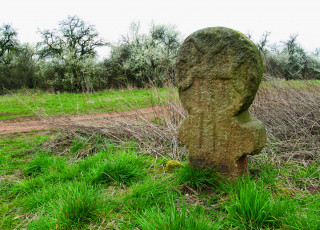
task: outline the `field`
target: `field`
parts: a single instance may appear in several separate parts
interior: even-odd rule
[[[177,99],[177,91],[173,88],[162,89],[113,91],[90,94],[50,94],[34,91],[24,92],[0,97],[1,120],[8,122],[26,119],[37,119],[36,114],[42,118],[66,115],[101,113],[141,108],[160,105],[165,107],[164,112],[155,112],[154,117],[145,117],[141,114],[136,114],[140,121],[131,119],[115,121],[103,128],[80,126],[63,127],[56,130],[9,134],[0,136],[0,212],[1,218],[0,229],[311,229],[320,229],[320,81],[298,82],[264,82],[261,87],[250,110],[252,114],[265,123],[268,137],[266,146],[261,154],[249,158],[250,175],[233,182],[226,181],[218,176],[216,172],[196,170],[187,166],[187,150],[176,140],[177,127],[186,114]]]
[[[39,116],[58,115],[68,114],[75,115],[84,114],[103,113],[117,111],[121,111],[133,108],[140,108],[149,107],[158,102],[158,97],[163,97],[165,91],[163,88],[156,91],[148,89],[143,90],[114,90],[103,92],[86,94],[88,93],[62,93],[52,94],[36,91],[28,90],[6,95],[0,97],[0,120],[3,120],[17,118],[31,118]]]

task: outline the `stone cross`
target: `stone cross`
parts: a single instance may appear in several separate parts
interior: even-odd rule
[[[265,145],[266,133],[263,123],[249,115],[248,109],[253,101],[261,80],[263,72],[263,63],[259,51],[253,42],[239,32],[228,28],[218,27],[201,29],[190,35],[184,42],[180,48],[177,59],[177,84],[181,102],[189,114],[180,126],[178,130],[179,139],[186,145],[189,152],[189,165],[198,168],[213,168],[228,178],[247,173],[247,155],[258,154]]]

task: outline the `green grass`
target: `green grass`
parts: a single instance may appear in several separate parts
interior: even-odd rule
[[[155,207],[144,212],[138,217],[138,221],[141,227],[141,229],[148,230],[168,229],[169,230],[182,230],[180,229],[189,230],[195,230],[193,229],[202,230],[214,230],[223,229],[223,224],[219,220],[215,219],[213,220],[207,216],[203,209],[198,209],[196,206],[191,208],[187,205],[185,201],[180,201],[177,205],[173,200],[169,198],[166,205],[162,208],[158,207]]]
[[[0,95],[0,120],[3,120],[17,118],[34,117],[38,115],[43,116],[47,116],[68,114],[72,115],[91,114],[96,114],[109,112],[129,110],[133,108],[143,108],[159,104],[159,98],[165,99],[168,89],[145,89],[123,90],[111,90],[103,92],[89,93],[61,93],[55,94],[32,90],[26,91],[19,91],[15,93],[4,95]],[[320,87],[320,80],[314,80],[304,81],[284,81],[262,82],[261,87],[267,87],[278,86],[285,87],[304,88],[308,86]]]
[[[320,80],[290,80],[286,81],[284,80],[280,80],[278,81],[269,81],[263,82],[261,83],[261,87],[270,87],[274,86],[285,87],[289,87],[299,89],[299,88],[304,89],[309,86],[316,87],[320,88]]]
[[[17,137],[9,136],[1,138],[2,147],[0,151],[1,158],[8,160],[0,162],[2,170],[1,177],[0,214],[2,218],[0,224],[1,229],[23,228],[30,229],[152,229],[314,229],[319,229],[320,197],[318,193],[313,194],[304,192],[286,192],[285,174],[291,174],[294,179],[292,184],[298,187],[307,186],[298,184],[306,178],[317,178],[319,174],[319,164],[311,164],[305,168],[286,166],[279,171],[271,164],[261,164],[257,170],[252,169],[252,176],[228,184],[210,170],[199,171],[186,166],[169,173],[165,171],[165,160],[138,154],[133,142],[121,146],[117,146],[100,137],[98,142],[93,138],[79,139],[77,143],[94,144],[101,146],[102,139],[105,146],[85,157],[77,158],[77,152],[86,148],[85,144],[74,150],[74,141],[65,146],[65,154],[61,155],[53,150],[45,152],[43,147],[51,135],[34,133]],[[273,177],[281,173],[284,177]]]
[[[50,135],[38,135],[31,132],[27,134],[18,134],[5,136],[0,139],[0,162],[1,166],[0,169],[0,173],[3,174],[11,173],[19,169],[24,166],[25,161],[24,160],[29,157],[35,153],[41,152],[41,143],[48,139],[49,139]]]
[[[151,106],[158,101],[158,94],[163,97],[167,89],[160,89],[156,90],[150,89],[140,89],[138,90],[113,90],[88,94],[89,93],[64,93],[54,94],[37,91],[32,91],[3,95],[0,96],[0,120],[12,119],[13,118],[33,117],[39,114],[40,116],[69,114],[73,115],[86,114],[93,114],[129,110],[133,108],[142,108]]]
[[[99,218],[99,214],[106,208],[107,204],[104,200],[101,193],[97,188],[82,182],[73,182],[69,184],[65,184],[57,194],[58,195],[52,196],[53,200],[48,202],[48,209],[44,212],[41,219],[30,224],[31,229],[38,225],[46,225],[50,228],[58,226],[59,229],[78,229],[84,225],[94,221]],[[55,221],[52,223],[53,218]]]
[[[154,177],[149,177],[147,179],[134,184],[133,184],[129,190],[129,192],[124,199],[128,207],[132,210],[139,210],[139,211],[151,208],[158,205],[164,205],[168,201],[168,197],[173,196],[176,192],[172,189],[174,188],[174,184],[169,178],[165,177],[156,178]]]
[[[69,136],[59,133],[30,132],[32,133],[0,136],[0,229],[295,229],[320,229],[320,193],[319,189],[320,173],[320,163],[314,160],[287,159],[283,161],[276,156],[284,153],[276,147],[279,143],[275,140],[267,146],[262,154],[250,158],[249,169],[251,176],[228,183],[211,170],[197,170],[186,165],[169,172],[165,170],[168,161],[160,157],[152,157],[150,153],[137,148],[138,144],[133,140],[123,144],[116,143],[102,135],[89,135]],[[130,103],[143,103],[137,107],[147,106],[151,104],[148,90],[138,90],[131,92],[114,92],[114,97],[110,96],[110,103],[93,108],[110,92],[89,95],[75,94],[39,94],[19,95],[34,111],[42,106],[52,115],[63,113],[75,114],[110,111],[107,107],[117,110],[127,109],[121,101],[130,100]],[[31,115],[23,103],[19,105],[16,96],[0,96],[2,107],[9,111],[11,103],[19,108],[16,114],[13,110],[10,116],[4,119]],[[90,102],[94,96],[97,102],[76,105],[78,101]],[[289,81],[284,83],[293,87],[299,83]],[[163,125],[161,121],[154,121],[159,126]],[[135,99],[131,98],[132,92],[136,95]],[[312,85],[320,85],[318,80]],[[269,87],[267,83],[263,83],[263,87]]]
[[[281,201],[279,198],[274,198],[270,190],[269,191],[263,183],[256,182],[246,178],[245,179],[241,179],[234,184],[230,189],[232,197],[225,207],[230,217],[230,222],[235,226],[240,227],[244,229],[258,229],[268,227],[281,227],[281,223],[285,220],[286,214],[288,212],[292,212],[292,205],[289,204],[288,199],[283,198]]]
[[[106,158],[105,161],[100,164],[91,172],[92,179],[92,183],[96,183],[108,184],[115,183],[121,185],[127,185],[140,180],[143,179],[146,174],[144,169],[151,165],[144,158],[139,156],[135,154],[129,154],[125,152],[115,155],[111,155]]]
[[[175,171],[178,182],[183,185],[192,187],[193,189],[200,190],[206,188],[214,187],[216,188],[220,186],[224,181],[223,178],[222,178],[218,176],[216,171],[208,169],[194,169],[194,168],[190,166],[187,166],[176,169]]]

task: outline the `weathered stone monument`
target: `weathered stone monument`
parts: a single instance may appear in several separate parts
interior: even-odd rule
[[[259,52],[254,43],[241,33],[228,28],[216,27],[199,30],[190,35],[184,42],[180,48],[177,60],[177,84],[181,101],[189,115],[183,122],[178,131],[179,139],[187,146],[189,153],[189,165],[198,168],[213,168],[226,177],[236,177],[241,174],[247,173],[247,155],[258,154],[264,146],[266,137],[265,127],[262,122],[250,116],[248,109],[253,101],[261,80],[263,72],[263,63]]]

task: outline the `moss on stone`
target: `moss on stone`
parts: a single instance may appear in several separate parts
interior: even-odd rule
[[[166,172],[172,172],[177,168],[184,167],[184,165],[178,161],[176,160],[171,160],[167,162],[165,169]]]

